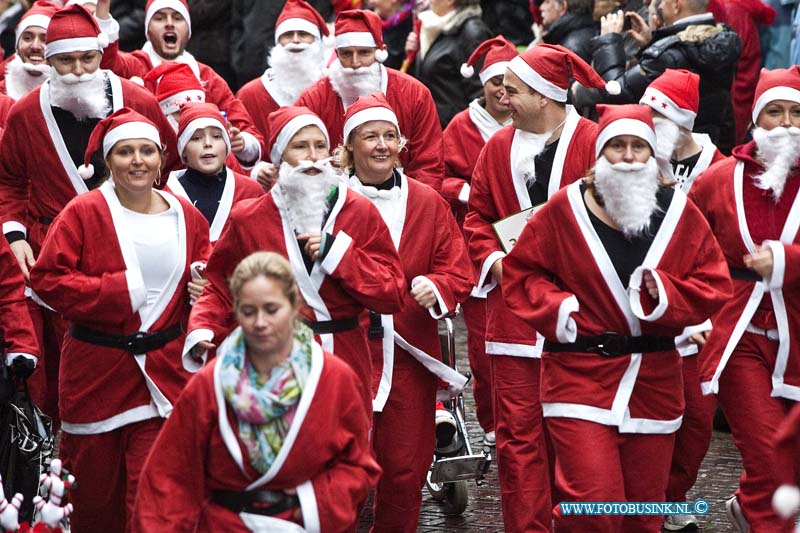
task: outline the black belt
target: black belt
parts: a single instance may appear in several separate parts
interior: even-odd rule
[[[368,339],[382,339],[384,335],[384,332],[382,324],[382,319],[380,314],[369,310],[369,320]]]
[[[579,352],[599,354],[605,357],[617,357],[633,353],[642,353],[675,350],[675,342],[673,337],[657,336],[626,336],[612,332],[608,332],[599,335],[591,336],[579,336],[573,343],[558,343],[545,341],[543,349],[546,352]]]
[[[762,276],[751,270],[729,267],[729,270],[731,278],[744,281],[753,281],[757,282],[763,280]]]
[[[358,328],[359,322],[357,317],[350,317],[350,318],[322,321],[306,321],[306,323],[312,330],[315,335],[327,334],[332,334],[352,330]]]
[[[41,216],[37,216],[37,221],[41,224],[46,225],[51,225],[54,219],[50,217]]]
[[[162,348],[169,342],[179,337],[184,332],[179,322],[163,330],[150,333],[139,332],[126,336],[119,336],[100,332],[79,324],[72,324],[70,328],[70,335],[77,340],[101,346],[125,350],[133,354],[142,354]]]
[[[299,508],[299,498],[295,495],[290,495],[280,491],[239,491],[211,490],[211,500],[215,503],[228,509],[238,514],[243,512],[269,516],[276,516],[289,510]]]

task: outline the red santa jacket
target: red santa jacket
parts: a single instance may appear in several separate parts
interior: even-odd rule
[[[210,225],[209,237],[212,244],[218,240],[228,220],[232,208],[242,200],[261,197],[264,193],[263,188],[255,181],[246,176],[236,173],[227,167],[227,175],[223,191],[216,214]],[[182,170],[170,173],[166,189],[174,194],[192,202],[179,180],[186,171]]]
[[[399,156],[405,172],[438,191],[440,190],[443,176],[442,132],[437,113],[430,91],[417,80],[398,71],[381,66],[381,89],[397,116],[401,134],[409,140],[406,148]],[[321,118],[329,133],[332,147],[337,146],[343,142],[343,133],[345,110],[341,97],[335,92],[328,78],[326,76],[307,89],[300,97],[295,105],[307,107]]]
[[[287,257],[292,265],[305,305],[302,314],[311,321],[326,321],[356,318],[366,309],[389,314],[400,311],[406,287],[398,256],[388,231],[377,210],[369,201],[340,186],[333,206],[322,231],[335,236],[334,243],[323,261],[315,263],[310,274],[306,268],[294,231],[290,226],[279,194],[276,189],[261,198],[245,201],[232,210],[227,227],[215,245],[206,270],[208,284],[192,309],[184,351],[184,365],[195,371],[199,366],[188,353],[198,341],[211,341],[217,344],[233,330],[232,302],[226,281],[240,261],[253,252],[261,250],[273,251]],[[365,406],[372,404],[369,389],[371,366],[366,331],[356,328],[337,333],[320,335],[320,342],[327,352],[333,350],[353,367],[363,384],[362,392]]]
[[[794,169],[787,179],[785,188],[779,201],[755,186],[753,177],[764,170],[754,158],[755,142],[734,148],[734,154],[708,169],[694,185],[690,196],[704,214],[720,244],[730,268],[746,270],[742,257],[754,253],[756,245],[768,246],[773,250],[774,264],[772,278],[760,281],[733,279],[734,295],[712,319],[714,328],[702,352],[701,383],[705,394],[718,392],[719,379],[757,308],[771,308],[774,312],[780,341],[776,360],[772,369],[773,395],[800,402],[800,344],[796,341],[800,336],[800,235],[800,171]]]
[[[178,264],[162,294],[146,314],[141,312],[146,296],[144,286],[131,287],[128,283],[129,276],[141,275],[138,260],[125,223],[123,208],[116,195],[113,183],[108,181],[99,188],[77,198],[68,204],[53,224],[31,274],[31,286],[43,300],[70,321],[111,335],[126,336],[141,331],[149,332],[162,330],[179,323],[185,328],[189,314],[189,297],[187,291],[191,263],[205,261],[210,253],[207,223],[201,213],[184,200],[164,192],[159,193],[178,214],[179,243]],[[157,350],[134,356],[126,351],[89,344],[66,335],[62,347],[60,373],[59,402],[63,428],[69,433],[90,434],[105,432],[137,421],[158,416],[166,417],[190,375],[181,365],[180,352],[184,339],[183,334]]]
[[[6,128],[7,119],[9,114],[12,107],[16,101],[12,98],[4,94],[0,94],[0,128]]]
[[[247,83],[238,91],[236,96],[242,103],[251,116],[255,126],[265,141],[265,143],[269,143],[270,135],[268,116],[281,107],[276,101],[274,96],[269,91],[269,83],[266,72],[264,75]],[[269,154],[272,146],[267,144],[265,154]]]
[[[521,143],[517,139],[517,131],[512,125],[503,129],[490,138],[480,155],[473,176],[468,211],[464,225],[468,240],[469,252],[478,276],[477,286],[482,293],[487,295],[487,306],[486,352],[492,354],[539,358],[541,351],[541,344],[531,326],[507,310],[501,288],[497,288],[489,269],[495,261],[505,256],[492,224],[532,206],[522,173],[524,169],[514,168],[513,163]],[[597,131],[597,124],[579,116],[570,106],[569,112],[556,152],[549,182],[548,196],[552,197],[559,189],[583,177],[595,161],[594,148]]]
[[[260,147],[262,156],[266,155],[264,140],[253,124],[251,117],[240,101],[234,96],[226,82],[211,67],[199,62],[188,52],[184,51],[179,61],[187,63],[201,83],[206,94],[206,101],[217,105],[221,111],[226,113],[228,121],[242,132],[253,135]],[[151,70],[165,61],[158,56],[148,41],[143,49],[128,53],[119,50],[119,41],[114,41],[104,51],[100,67],[111,70],[121,77],[128,79],[135,77],[143,78]]]
[[[530,219],[513,250],[503,261],[503,293],[511,310],[552,342],[571,343],[577,337],[613,332],[628,336],[651,335],[675,337],[686,327],[704,321],[716,311],[730,295],[730,281],[723,255],[701,213],[680,191],[675,191],[664,219],[642,264],[633,273],[628,287],[623,286],[610,258],[593,226],[583,199],[580,181],[559,192]],[[583,353],[542,353],[541,396],[544,416],[572,417],[618,427],[621,432],[648,433],[672,433],[680,426],[684,404],[681,367],[677,349],[666,352],[638,353],[612,358]],[[649,271],[658,283],[659,299],[655,302],[641,285],[644,271]]]
[[[6,343],[10,343],[6,348],[6,361],[10,362],[14,356],[23,354],[38,357],[39,353],[38,343],[25,301],[25,282],[15,257],[5,239],[0,239],[0,332]],[[0,366],[5,362],[0,360]]]
[[[12,107],[0,147],[0,215],[3,225],[3,233],[14,231],[25,231],[35,254],[46,236],[49,224],[71,199],[88,191],[85,183],[72,160],[52,112],[49,95],[49,81],[25,96]],[[108,72],[112,94],[112,112],[124,107],[129,107],[144,115],[158,126],[161,141],[166,147],[166,172],[179,164],[175,133],[152,95],[137,85]]]
[[[353,529],[358,519],[358,509],[379,477],[380,469],[373,459],[369,442],[370,419],[352,398],[358,395],[359,380],[345,363],[314,345],[310,375],[301,396],[293,421],[271,468],[263,476],[251,467],[244,444],[238,437],[238,423],[234,413],[225,402],[218,376],[219,359],[202,370],[190,381],[158,437],[142,472],[132,522],[134,532],[216,532],[245,533],[253,531],[280,531],[338,532]],[[278,491],[295,489],[301,506],[304,527],[277,518],[244,513],[238,514],[209,500],[210,490],[245,491],[257,490]]]
[[[396,199],[381,215],[388,227],[392,242],[398,251],[404,274],[402,311],[382,317],[384,332],[383,342],[370,342],[374,360],[378,362],[373,369],[373,384],[377,384],[376,396],[373,401],[373,410],[381,411],[392,387],[393,368],[396,350],[404,351],[418,361],[441,380],[449,382],[454,389],[463,388],[466,380],[441,362],[441,350],[439,342],[437,320],[453,312],[457,304],[466,300],[474,284],[473,274],[463,239],[457,238],[458,227],[446,202],[433,189],[403,175]],[[420,306],[411,295],[410,289],[418,283],[430,283],[438,303],[429,310]],[[359,190],[356,176],[351,178],[351,183]]]

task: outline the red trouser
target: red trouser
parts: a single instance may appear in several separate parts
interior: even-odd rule
[[[672,502],[685,502],[687,492],[695,483],[700,467],[711,441],[716,400],[713,395],[703,396],[701,391],[698,365],[699,355],[694,355],[681,358],[684,387],[685,409],[681,426],[675,435],[675,443],[666,494],[666,500]]]
[[[384,469],[375,492],[373,510],[374,522],[371,532],[401,533],[416,531],[422,499],[421,491],[433,458],[434,449],[436,392],[438,383],[437,379],[412,357],[395,346],[392,389],[382,412],[374,413],[372,438],[377,462]]]
[[[146,458],[163,422],[162,418],[155,418],[124,426],[106,433],[87,435],[62,434],[60,455],[66,468],[75,476],[77,486],[69,495],[69,499],[75,505],[71,519],[72,533],[121,533],[130,530],[130,524],[139,477]],[[196,467],[203,468],[203,464]]]
[[[26,303],[30,314],[41,353],[37,363],[37,368],[28,380],[29,391],[33,401],[44,413],[52,418],[54,423],[54,433],[60,428],[58,405],[58,394],[60,355],[62,341],[68,327],[68,323],[60,314],[39,305],[30,298],[26,298]]]
[[[556,483],[566,502],[664,502],[664,488],[667,484],[674,434],[650,434],[620,433],[616,427],[603,425],[579,419],[559,417],[549,417],[545,421],[556,452]],[[560,516],[560,509],[556,514],[555,527],[556,532],[601,533],[628,532],[633,533],[660,532],[663,516],[579,515]]]
[[[771,396],[772,386],[771,377],[777,353],[778,343],[756,334],[744,333],[720,377],[718,399],[732,432],[734,442],[742,455],[743,470],[736,495],[742,511],[750,526],[752,533],[791,531],[790,525],[775,514],[771,504],[772,496],[778,485],[773,468],[774,441],[777,429],[788,414],[793,402]]]
[[[540,401],[540,359],[508,356],[490,355],[493,382],[496,449],[504,525],[507,533],[536,532],[550,532],[552,509],[549,462]]]
[[[464,319],[468,331],[467,348],[473,386],[473,391],[476,407],[476,413],[479,424],[484,432],[494,431],[494,422],[492,400],[492,391],[491,368],[489,357],[485,350],[486,313],[486,299],[470,297],[462,305]]]

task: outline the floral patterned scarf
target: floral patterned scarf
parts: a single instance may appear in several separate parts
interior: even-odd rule
[[[230,336],[222,357],[220,376],[224,397],[235,413],[238,420],[239,436],[246,446],[250,462],[255,469],[262,474],[268,471],[281,449],[297,410],[297,406],[311,369],[313,333],[308,327],[301,323],[295,327],[291,352],[288,358],[274,367],[266,381],[260,377],[246,356],[246,343],[240,326]]]

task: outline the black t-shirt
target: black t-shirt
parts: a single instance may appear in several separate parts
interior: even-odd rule
[[[611,260],[617,274],[624,287],[628,287],[630,277],[634,270],[642,264],[660,227],[674,194],[674,189],[663,187],[657,192],[657,202],[658,208],[651,218],[648,230],[641,235],[628,238],[620,231],[609,226],[595,215],[586,207],[592,224]],[[585,191],[585,187],[581,185],[581,192]]]
[[[210,225],[213,221],[215,216],[224,190],[227,174],[227,169],[223,166],[221,172],[215,175],[207,175],[193,169],[189,168],[178,180],[183,187],[192,203],[203,215]]]
[[[681,187],[688,179],[699,160],[702,150],[700,152],[681,161],[673,160],[670,161],[673,171],[675,179],[678,183]]]
[[[548,200],[548,192],[549,182],[556,151],[560,140],[558,139],[547,146],[534,158],[535,178],[534,183],[527,187],[532,206],[536,206],[545,202]]]

